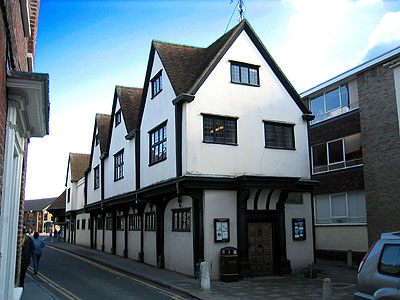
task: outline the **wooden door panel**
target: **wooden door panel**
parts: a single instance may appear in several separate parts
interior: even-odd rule
[[[248,232],[249,254],[249,261],[251,265],[251,269],[254,276],[273,275],[273,265],[272,224],[264,222],[252,222],[248,224]]]

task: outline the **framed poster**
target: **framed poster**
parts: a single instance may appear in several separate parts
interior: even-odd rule
[[[229,220],[229,218],[216,218],[218,219],[214,219],[214,241],[217,242],[229,242],[230,240]]]
[[[305,222],[305,218],[296,218],[292,219],[292,228],[293,240],[295,241],[299,241],[306,240],[306,233]]]

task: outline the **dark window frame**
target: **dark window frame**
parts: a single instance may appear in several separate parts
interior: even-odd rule
[[[263,120],[264,126],[264,136],[265,148],[279,149],[288,150],[296,150],[295,145],[295,134],[294,129],[295,125],[294,124],[271,121]],[[270,144],[269,137],[267,133],[267,126],[272,126],[274,131],[273,142],[272,140],[273,145]],[[291,137],[289,136],[290,141],[287,141],[287,140],[285,136],[286,135],[285,130],[287,128],[291,129],[290,132]],[[280,137],[277,135],[279,134],[276,130],[276,128],[280,128],[284,130],[281,130],[284,135]],[[280,138],[283,142],[283,146],[277,146],[279,137]]]
[[[181,232],[190,232],[191,230],[191,208],[180,208],[178,209],[172,209],[172,231]]]
[[[231,83],[237,84],[241,84],[246,85],[259,87],[260,86],[260,82],[259,71],[260,66],[242,62],[234,61],[230,60],[231,66],[230,65],[231,79]],[[250,69],[256,71],[257,77],[257,83],[250,83],[251,73]],[[239,79],[238,81],[234,80],[234,72],[233,70],[234,66],[239,67],[239,74],[238,72]],[[246,70],[247,68],[247,76],[248,82],[244,81],[244,78],[242,78],[242,72]]]
[[[156,231],[156,216],[155,212],[146,212],[145,215],[145,231]]]
[[[158,95],[163,90],[162,83],[162,70],[160,70],[151,80],[151,87],[152,95],[152,99]]]
[[[114,155],[114,182],[120,180],[124,178],[124,149],[121,150],[115,154]],[[121,158],[121,160],[118,159]]]
[[[70,203],[70,198],[71,190],[69,187],[67,190],[67,203]]]
[[[206,114],[202,113],[203,119],[203,142],[206,143],[216,144],[229,145],[238,146],[238,138],[237,127],[238,129],[237,123],[238,117],[234,117]],[[233,139],[231,140],[226,131],[223,132],[225,133],[222,137],[214,135],[214,130],[219,129],[225,129],[227,126],[227,122],[233,122],[234,128],[234,134],[232,135]],[[216,127],[217,124],[222,124],[224,125],[219,125],[217,129]],[[208,123],[212,123],[212,125],[208,127]]]
[[[124,231],[125,227],[125,217],[123,216],[116,216],[116,230],[119,231]]]
[[[78,219],[76,223],[76,229],[79,230],[80,228],[80,220]]]
[[[167,159],[167,121],[164,122],[148,132],[149,136],[149,166],[151,166],[163,161]],[[159,154],[159,147],[162,147],[161,152],[162,150],[161,157],[160,155],[156,155],[156,149]],[[163,139],[160,139],[160,134],[162,131]],[[157,143],[156,141],[157,138]]]
[[[138,213],[134,213],[136,214],[129,214],[128,217],[128,230],[131,231],[141,231],[141,226],[142,228],[141,220],[142,216]]]
[[[94,169],[94,190],[98,189],[100,186],[100,172],[99,165],[97,165]]]
[[[104,228],[108,231],[111,231],[113,229],[112,218],[113,217],[107,217],[105,218],[105,222],[106,228]]]
[[[115,114],[115,127],[116,127],[121,123],[122,117],[121,109],[119,109]]]
[[[82,230],[84,230],[86,229],[86,219],[82,219],[82,228],[81,226]]]

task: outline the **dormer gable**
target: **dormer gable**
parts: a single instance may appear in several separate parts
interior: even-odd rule
[[[76,182],[80,180],[85,175],[84,172],[88,167],[89,165],[90,154],[74,153],[69,153],[67,172],[66,185],[67,187],[68,181],[72,182]]]
[[[106,155],[108,150],[108,144],[109,128],[111,116],[106,114],[101,114],[97,113],[95,119],[94,129],[93,134],[91,151],[90,158],[90,164],[89,162],[88,170],[90,170],[92,166],[94,151],[95,151],[95,147],[99,147],[99,152],[100,156]]]

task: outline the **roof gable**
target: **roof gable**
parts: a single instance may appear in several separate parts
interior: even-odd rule
[[[71,153],[69,155],[69,166],[71,169],[71,181],[79,181],[84,175],[84,171],[88,168],[89,164],[90,156],[89,154]]]
[[[25,200],[24,203],[24,210],[25,212],[34,211],[36,212],[45,210],[48,206],[56,200],[56,196],[52,198],[35,199],[29,200]]]
[[[97,113],[95,118],[95,122],[92,140],[91,152],[88,167],[88,169],[90,169],[92,164],[94,147],[95,147],[96,133],[97,131],[99,136],[99,141],[100,153],[101,155],[105,154],[108,150],[108,145],[109,129],[111,116],[106,114],[101,114]]]

